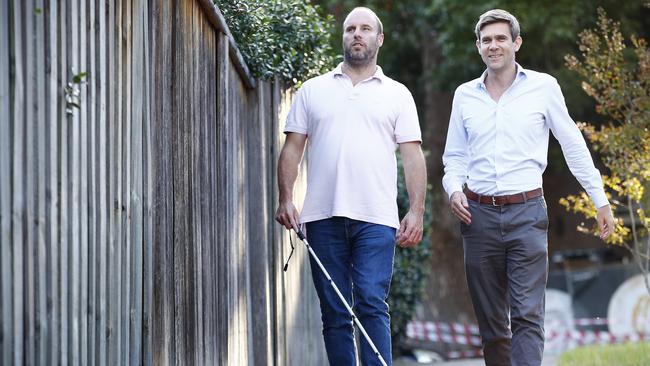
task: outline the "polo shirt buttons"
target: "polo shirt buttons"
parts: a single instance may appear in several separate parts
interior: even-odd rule
[[[358,98],[359,97],[359,93],[356,91],[355,91],[351,93],[350,92],[349,99],[353,100]]]

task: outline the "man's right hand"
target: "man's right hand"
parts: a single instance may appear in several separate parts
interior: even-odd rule
[[[450,204],[451,212],[461,221],[468,225],[472,224],[471,223],[471,215],[468,209],[469,207],[466,195],[462,191],[457,191],[451,194],[450,200]]]
[[[291,201],[287,202],[281,202],[277,208],[275,216],[275,220],[284,226],[288,230],[294,229],[297,233],[299,230],[299,213],[292,202]]]

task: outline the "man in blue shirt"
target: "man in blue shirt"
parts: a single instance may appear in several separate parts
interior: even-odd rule
[[[568,113],[560,87],[553,76],[525,69],[515,62],[515,54],[522,45],[518,21],[513,15],[503,10],[495,9],[482,14],[475,28],[477,48],[487,68],[481,77],[459,86],[455,93],[443,161],[446,169],[442,184],[450,198],[451,211],[461,222],[467,280],[483,343],[484,357],[487,365],[541,365],[544,344],[544,299],[548,268],[547,234],[548,218],[542,187],[542,174],[547,164],[549,131],[553,132],[562,147],[565,159],[572,173],[587,192],[597,208],[597,220],[603,240],[614,230],[614,220],[604,190],[600,174],[594,165],[583,137]]]

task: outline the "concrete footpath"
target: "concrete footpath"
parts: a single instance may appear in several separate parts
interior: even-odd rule
[[[399,358],[394,360],[393,365],[396,366],[485,366],[484,360],[480,359],[466,359],[450,361],[440,361],[428,363],[420,363],[415,361],[410,358]],[[545,356],[542,363],[542,366],[557,366],[558,364],[559,356]]]

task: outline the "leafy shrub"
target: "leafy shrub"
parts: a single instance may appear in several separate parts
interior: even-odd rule
[[[213,0],[222,12],[248,67],[254,76],[266,80],[279,76],[284,81],[295,84],[328,71],[333,67],[335,60],[330,43],[330,34],[332,34],[333,19],[331,15],[324,16],[320,14],[320,8],[304,0]]]
[[[412,319],[415,307],[421,298],[429,271],[429,260],[431,255],[430,244],[430,237],[432,217],[431,190],[430,184],[427,188],[423,229],[423,238],[420,244],[411,248],[405,248],[397,247],[394,262],[394,271],[388,303],[390,307],[392,343],[396,356],[399,352],[399,346],[406,335],[406,324]],[[398,179],[398,206],[400,218],[408,212],[409,204],[407,189],[403,172],[402,160],[398,159],[399,174]]]
[[[609,119],[609,123],[599,128],[589,123],[579,123],[580,127],[610,172],[603,179],[607,194],[614,211],[618,216],[615,230],[607,240],[609,244],[621,245],[629,250],[642,273],[650,273],[650,261],[647,254],[650,250],[650,220],[647,207],[650,201],[647,191],[650,184],[650,49],[645,39],[631,36],[633,49],[629,52],[620,29],[620,24],[610,19],[603,9],[598,8],[598,29],[586,29],[578,35],[581,58],[571,55],[566,57],[567,67],[584,78],[583,90],[596,101],[596,111]],[[569,210],[590,219],[596,217],[596,208],[585,192],[561,199],[560,203]],[[579,226],[578,230],[588,233],[598,234],[598,228],[595,222],[591,227]],[[645,280],[646,288],[650,294],[650,281]]]

